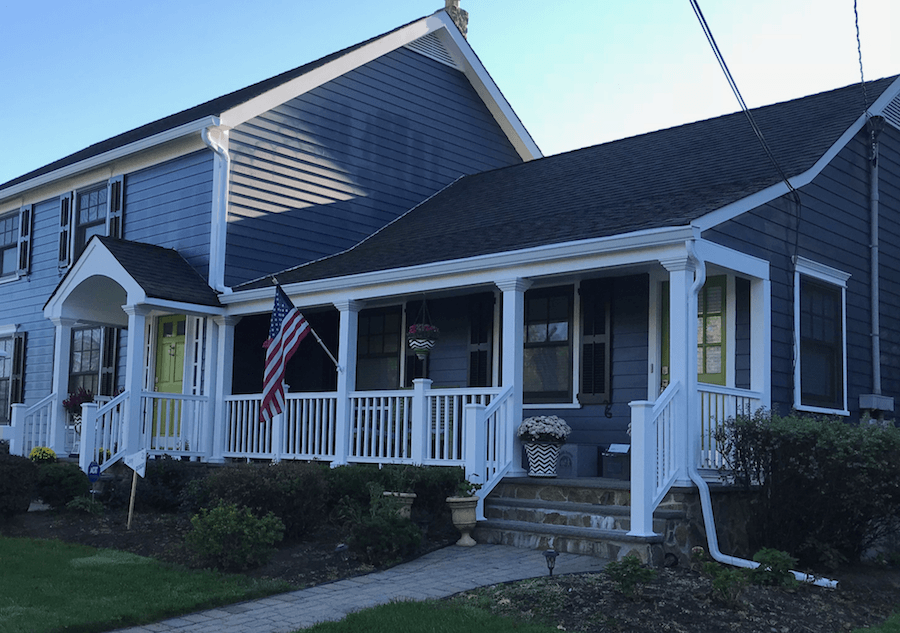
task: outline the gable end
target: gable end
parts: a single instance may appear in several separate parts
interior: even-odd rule
[[[432,32],[409,43],[405,47],[433,60],[446,65],[457,70],[463,70],[456,62],[450,52],[435,32]]]

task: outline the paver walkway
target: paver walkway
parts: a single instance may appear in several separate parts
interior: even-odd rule
[[[542,551],[521,549],[500,545],[480,544],[471,548],[451,546],[432,552],[413,561],[379,572],[304,589],[173,618],[149,625],[120,629],[118,633],[286,633],[324,621],[339,620],[349,613],[393,601],[441,598],[477,587],[547,575],[546,561]],[[593,557],[562,553],[557,559],[553,575],[601,570],[607,561]]]

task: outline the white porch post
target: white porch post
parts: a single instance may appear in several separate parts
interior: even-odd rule
[[[331,466],[347,464],[350,430],[350,392],[355,391],[356,381],[356,365],[359,311],[362,307],[362,303],[348,299],[333,303],[340,313],[339,328],[338,370],[337,391],[335,443],[335,458]]]
[[[502,350],[501,387],[513,386],[511,402],[513,426],[507,439],[508,453],[511,457],[510,476],[525,476],[525,471],[521,463],[522,444],[515,434],[515,430],[522,419],[523,401],[524,349],[524,293],[531,286],[531,281],[520,278],[516,278],[494,282],[502,293]]]
[[[24,452],[25,446],[25,413],[27,409],[27,405],[20,403],[13,403],[11,406],[11,419],[10,434],[5,437],[10,441],[9,450],[12,455],[29,456]]]
[[[150,310],[143,306],[131,305],[124,305],[123,310],[128,316],[128,331],[126,353],[126,367],[125,388],[129,395],[126,406],[126,425],[123,432],[123,442],[126,456],[141,449],[142,437],[142,400],[141,395],[144,384],[144,371],[147,360],[145,356],[146,345],[145,336],[147,315]]]
[[[65,440],[65,426],[67,419],[67,415],[62,403],[68,396],[70,354],[71,346],[72,329],[75,323],[73,319],[56,318],[52,319],[55,328],[55,348],[52,389],[56,396],[56,401],[51,419],[49,438],[50,448],[58,454],[63,454]]]
[[[696,397],[697,302],[691,297],[690,293],[694,278],[694,264],[686,257],[661,262],[669,272],[669,329],[669,369],[671,381],[680,383],[684,387],[675,404],[674,454],[677,466],[677,472],[674,486],[692,486],[688,472],[688,465],[695,447],[690,445],[691,429],[691,409],[689,402]]]
[[[224,463],[226,428],[228,424],[228,409],[224,398],[232,394],[234,350],[234,330],[241,317],[227,316],[217,316],[212,319],[210,350],[214,351],[214,359],[211,365],[212,375],[210,379],[214,389],[210,395],[211,407],[211,417],[208,430],[208,461],[212,463]]]

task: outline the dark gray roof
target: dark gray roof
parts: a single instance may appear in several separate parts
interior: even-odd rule
[[[0,185],[0,193],[5,189],[109,151],[178,127],[209,116],[217,116],[266,92],[282,84],[297,78],[336,59],[348,54],[374,41],[382,38],[415,22],[414,21],[388,32],[265,80],[139,127],[90,146],[86,148]]]
[[[683,226],[698,218],[778,182],[780,178],[755,137],[743,112],[607,143],[462,178],[348,251],[276,274],[280,283],[284,284],[437,262],[656,228]],[[810,169],[865,110],[861,88],[856,85],[752,110],[754,115],[783,171],[789,178]],[[868,99],[875,101],[897,77],[867,82]],[[238,285],[240,290],[271,285],[269,278]]]
[[[150,298],[209,306],[220,306],[217,293],[213,291],[203,278],[176,250],[148,244],[107,237],[95,236],[109,251]]]

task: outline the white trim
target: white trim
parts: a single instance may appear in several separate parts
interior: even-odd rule
[[[18,325],[12,324],[6,325],[0,325],[0,337],[6,337],[11,336],[16,333],[18,329]]]
[[[39,187],[53,183],[64,178],[72,177],[88,170],[101,167],[105,164],[168,142],[186,136],[196,133],[208,126],[219,125],[218,117],[208,116],[203,118],[111,150],[33,178],[0,191],[0,200],[4,201],[14,196],[19,195]]]
[[[885,109],[900,92],[900,78],[882,93],[878,100],[863,113],[816,162],[811,168],[804,172],[788,179],[793,189],[799,189],[813,181],[822,171],[867,123],[868,117],[872,115],[881,115]],[[789,192],[787,185],[782,181],[709,213],[693,221],[694,225],[705,231],[784,195]]]
[[[796,410],[819,413],[849,416],[848,403],[847,334],[847,284],[850,274],[806,258],[797,257],[795,263],[793,298],[794,302],[793,311],[794,321],[793,344],[794,363],[793,388],[793,405]],[[802,274],[811,277],[839,288],[841,292],[842,378],[842,407],[834,409],[803,405],[801,401],[801,365],[802,359],[800,351],[800,284]]]

